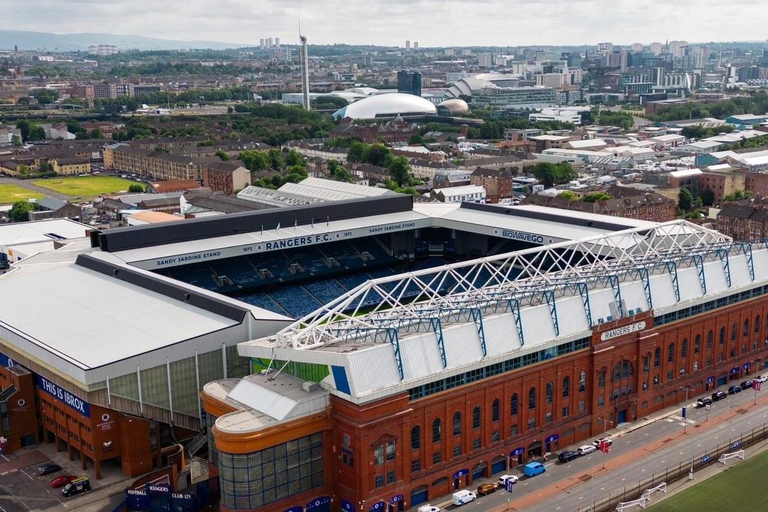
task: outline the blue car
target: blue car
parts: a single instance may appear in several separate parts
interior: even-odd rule
[[[525,465],[523,469],[523,472],[526,476],[531,477],[544,473],[546,471],[546,467],[542,463],[538,462],[532,462]]]

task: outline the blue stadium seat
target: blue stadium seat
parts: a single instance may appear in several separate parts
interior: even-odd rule
[[[261,283],[261,280],[257,274],[255,269],[249,262],[247,258],[243,257],[236,257],[219,260],[211,260],[209,263],[213,270],[220,276],[226,276],[243,288],[249,288]]]
[[[216,291],[219,287],[214,279],[214,275],[211,269],[204,263],[198,263],[194,264],[171,268],[172,277],[192,285],[209,290]]]
[[[335,280],[325,280],[309,283],[304,285],[304,288],[322,304],[327,304],[334,300],[346,292],[345,288]]]
[[[262,293],[252,293],[254,294],[239,295],[237,299],[252,305],[277,313],[288,316],[291,315],[286,311],[266,294]]]
[[[300,286],[289,286],[291,287],[281,288],[270,292],[269,296],[292,316],[298,318],[306,315],[314,311],[322,305]]]

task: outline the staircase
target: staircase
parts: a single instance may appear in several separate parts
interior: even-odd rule
[[[198,452],[207,444],[208,440],[206,434],[201,432],[187,445],[187,451],[190,458]]]

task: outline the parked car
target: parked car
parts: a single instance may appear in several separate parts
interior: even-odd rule
[[[738,385],[733,385],[728,388],[728,393],[731,394],[735,394],[741,392],[742,388]]]
[[[54,478],[50,483],[51,488],[57,488],[62,487],[71,482],[77,479],[77,477],[72,475],[61,475]]]
[[[768,381],[768,377],[765,376],[765,375],[762,375],[755,377],[755,381],[756,380],[761,383]]]
[[[64,486],[61,491],[63,496],[70,497],[75,494],[86,492],[91,490],[90,482],[88,477],[83,476],[83,477],[78,478]]]
[[[601,441],[605,441],[610,447],[612,444],[612,439],[608,437],[603,437],[605,438],[600,438],[594,441],[593,445],[594,444],[596,448],[599,448],[600,446]]]
[[[475,500],[477,496],[473,492],[466,490],[461,490],[456,492],[452,496],[452,503],[457,506],[460,506]]]
[[[749,380],[742,382],[740,385],[741,389],[746,389],[754,387],[753,386],[753,382],[750,380]]]
[[[721,390],[714,392],[711,396],[712,400],[714,401],[718,401],[727,398],[727,394]]]
[[[565,463],[579,457],[580,455],[578,452],[574,451],[567,450],[562,452],[558,455],[558,460],[563,463]]]
[[[417,510],[417,512],[441,512],[441,509],[438,507],[427,504],[427,505],[420,506]]]
[[[523,469],[524,474],[529,477],[533,477],[543,473],[546,471],[546,466],[539,462],[532,462],[525,465]]]
[[[44,476],[61,470],[62,468],[58,465],[50,463],[52,464],[46,464],[39,466],[37,471],[39,476]]]
[[[498,483],[485,483],[478,486],[477,491],[477,496],[484,496],[490,494],[494,492],[498,489]]]
[[[697,407],[704,407],[708,405],[712,404],[713,400],[709,397],[702,397],[697,400]]]
[[[580,456],[581,455],[585,455],[593,452],[597,450],[597,449],[598,448],[593,445],[581,445],[577,450]]]
[[[519,479],[516,475],[512,475],[504,474],[499,477],[498,482],[499,486],[504,487],[506,486],[506,482],[509,480],[513,484],[517,483]]]

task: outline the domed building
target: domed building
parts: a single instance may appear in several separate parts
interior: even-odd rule
[[[450,99],[444,101],[437,105],[437,111],[439,115],[444,115],[456,117],[466,115],[469,111],[469,107],[465,100],[459,99]]]
[[[428,115],[436,115],[437,110],[434,104],[427,100],[415,95],[399,93],[386,93],[365,98],[342,108],[333,114],[334,119],[350,118],[355,119],[370,119],[403,116]]]

